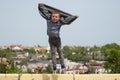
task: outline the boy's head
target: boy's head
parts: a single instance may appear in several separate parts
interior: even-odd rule
[[[52,22],[56,22],[60,20],[60,13],[57,11],[53,11],[51,15],[51,20]]]

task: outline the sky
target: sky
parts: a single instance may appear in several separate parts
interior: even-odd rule
[[[120,44],[120,36],[119,38],[120,32],[120,0],[0,0],[0,46],[4,45],[8,45],[19,44],[26,46],[31,46],[36,45],[47,46],[49,45],[48,41],[48,37],[46,33],[47,29],[46,22],[46,20],[41,17],[38,11],[38,3],[44,3],[46,4],[62,10],[71,14],[80,16],[79,17],[79,18],[75,20],[72,24],[68,25],[62,26],[60,33],[62,44],[62,45],[79,46],[79,45],[84,46],[102,45],[110,43],[115,43]]]

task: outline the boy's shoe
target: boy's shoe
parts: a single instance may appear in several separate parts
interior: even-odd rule
[[[56,64],[53,64],[53,74],[56,74],[57,72]]]
[[[56,64],[53,64],[53,70],[54,72],[57,68],[56,69]]]
[[[61,69],[64,69],[65,67],[65,65],[63,64],[61,64]]]
[[[65,74],[65,65],[63,64],[61,64],[61,74]]]

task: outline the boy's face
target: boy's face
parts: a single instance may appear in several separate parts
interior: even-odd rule
[[[54,22],[56,22],[60,20],[60,14],[56,13],[53,13],[51,17],[51,21]]]

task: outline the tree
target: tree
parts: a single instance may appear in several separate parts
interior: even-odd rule
[[[109,55],[107,59],[107,62],[105,64],[105,69],[109,71],[110,69],[110,73],[120,73],[120,50],[115,49],[111,49],[109,53]]]
[[[20,69],[15,65],[13,60],[11,60],[9,66],[7,66],[6,71],[6,73],[21,73],[23,71]]]
[[[48,65],[48,68],[47,66],[46,70],[48,73],[52,73],[53,71],[51,65]]]
[[[15,65],[13,60],[9,61],[10,60],[4,61],[5,58],[1,58],[3,59],[0,63],[0,73],[16,73],[21,72],[21,69],[20,69]]]
[[[36,52],[34,48],[29,48],[31,49],[24,49],[25,52],[27,52],[31,54],[35,54]]]
[[[6,73],[7,67],[7,65],[3,63],[0,63],[0,73]]]
[[[64,46],[62,50],[65,58],[68,58],[71,54],[72,56],[72,51],[71,50],[68,46]]]
[[[107,50],[110,49],[115,49],[120,50],[120,46],[119,45],[115,43],[110,43],[112,44],[107,44],[101,47],[101,52],[106,53],[107,53]]]

